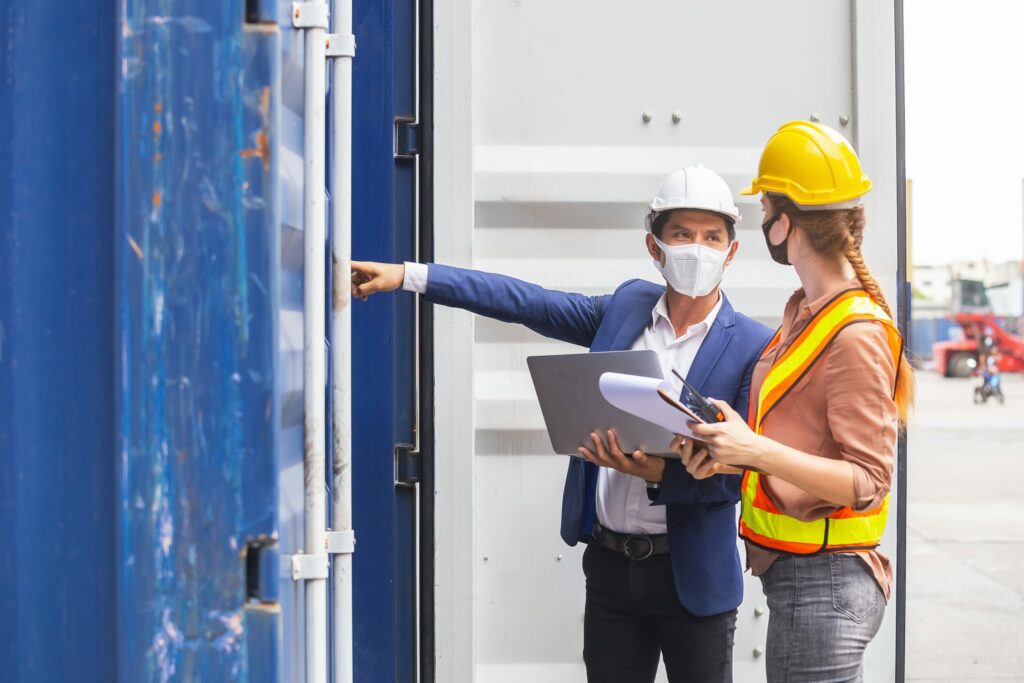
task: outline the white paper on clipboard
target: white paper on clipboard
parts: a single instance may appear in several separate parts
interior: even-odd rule
[[[688,421],[703,422],[699,417],[673,397],[678,392],[669,380],[607,372],[599,377],[599,388],[603,397],[613,406],[657,425],[673,433],[688,437],[694,436],[687,425]],[[666,393],[672,404],[659,394],[659,389]]]

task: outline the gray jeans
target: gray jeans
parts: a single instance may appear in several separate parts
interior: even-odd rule
[[[884,615],[885,603],[884,596],[865,563],[853,554],[828,554],[806,557],[781,556],[761,578],[770,613],[766,649],[767,680],[771,683],[794,683],[861,682],[864,649],[878,631]]]

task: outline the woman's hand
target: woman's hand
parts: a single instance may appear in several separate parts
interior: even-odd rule
[[[712,458],[719,463],[726,465],[743,466],[758,468],[758,462],[767,451],[768,441],[751,430],[744,419],[724,401],[716,399],[710,399],[725,415],[726,421],[708,424],[691,422],[689,426],[694,435],[705,442]]]
[[[371,262],[361,262],[351,261],[352,295],[362,298],[364,301],[372,294],[380,292],[388,292],[396,290],[403,286],[405,271],[405,264],[391,264]]]
[[[608,442],[607,448],[599,434],[593,431],[590,435],[594,445],[594,452],[585,447],[581,447],[577,450],[585,459],[597,465],[610,468],[654,482],[660,482],[663,477],[665,462],[663,458],[649,456],[641,450],[635,450],[631,457],[624,454],[619,446],[615,432],[610,429],[606,431]]]
[[[706,444],[692,438],[688,439],[680,435],[676,435],[670,446],[673,451],[680,455],[680,462],[694,479],[700,480],[708,478],[717,474],[735,474],[741,471],[716,461],[712,458]]]

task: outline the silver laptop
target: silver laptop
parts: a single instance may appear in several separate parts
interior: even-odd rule
[[[603,373],[612,372],[655,378],[663,378],[662,369],[656,353],[651,350],[528,356],[527,361],[552,446],[556,453],[580,457],[577,450],[581,445],[594,449],[589,433],[596,431],[604,437],[607,429],[614,429],[623,452],[629,454],[638,449],[665,457],[679,458],[669,447],[674,435],[661,427],[614,407],[605,400],[599,391],[599,379]]]

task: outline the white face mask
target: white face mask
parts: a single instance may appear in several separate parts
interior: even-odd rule
[[[665,266],[658,260],[654,261],[655,266],[676,292],[687,296],[698,297],[707,295],[721,282],[729,249],[721,251],[704,245],[693,244],[669,246],[654,237],[656,243],[665,255]]]

